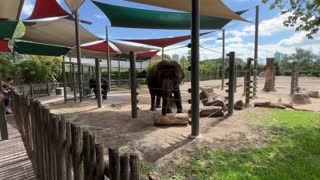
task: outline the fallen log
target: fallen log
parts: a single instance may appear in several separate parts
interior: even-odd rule
[[[178,114],[168,114],[165,116],[160,115],[162,114],[154,114],[153,118],[154,122],[154,125],[162,126],[179,125],[187,125],[189,120],[189,118],[188,114],[182,113]]]
[[[270,102],[255,102],[254,105],[254,107],[261,107],[272,108],[281,109],[285,109],[287,108],[283,105]]]
[[[208,107],[203,107],[200,112],[200,117],[222,117],[224,116],[224,112],[222,108],[221,107],[207,106]]]

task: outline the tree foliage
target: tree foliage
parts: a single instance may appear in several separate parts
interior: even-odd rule
[[[282,14],[287,14],[289,15],[287,19],[283,22],[284,26],[289,27],[295,27],[296,32],[297,31],[306,31],[308,32],[306,36],[310,39],[312,39],[317,32],[319,31],[320,21],[320,0],[289,0],[291,1],[285,0],[262,0],[263,3],[271,2],[270,9],[278,8],[280,9]]]
[[[49,69],[46,65],[42,64],[39,62],[31,60],[27,60],[18,64],[19,69],[19,73],[24,83],[28,84],[35,83],[40,83],[47,82],[49,75]]]
[[[48,79],[49,81],[60,80],[60,78],[62,71],[62,61],[63,61],[61,57],[42,56],[30,55],[29,55],[28,58],[29,59],[33,61],[38,62],[43,65],[45,65],[48,69]]]

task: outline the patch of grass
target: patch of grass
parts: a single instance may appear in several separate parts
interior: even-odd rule
[[[265,117],[261,113],[259,120],[270,129],[272,136],[271,141],[267,147],[258,149],[251,148],[242,150],[235,152],[213,151],[208,148],[205,148],[195,153],[194,158],[176,170],[171,179],[188,179],[192,177],[197,177],[197,179],[309,179],[320,179],[320,113],[279,110],[266,110],[268,115]]]

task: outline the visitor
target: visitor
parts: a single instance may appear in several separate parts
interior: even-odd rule
[[[12,114],[11,109],[10,111],[11,97],[12,87],[13,83],[13,79],[9,78],[8,78],[6,83],[2,81],[2,85],[4,98],[4,102],[6,111],[6,114]]]

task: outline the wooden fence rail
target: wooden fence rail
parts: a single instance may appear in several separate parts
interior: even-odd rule
[[[50,113],[49,109],[43,106],[40,102],[26,96],[14,93],[12,99],[12,108],[16,122],[29,156],[33,163],[40,178],[46,180],[103,180],[106,178],[113,180],[127,179],[134,180],[139,180],[139,160],[137,154],[130,154],[120,155],[118,149],[109,149],[109,153],[107,158],[104,154],[104,149],[102,144],[95,143],[95,135],[87,131],[83,131],[81,127],[66,120],[62,116]],[[105,159],[108,159],[107,163]]]

